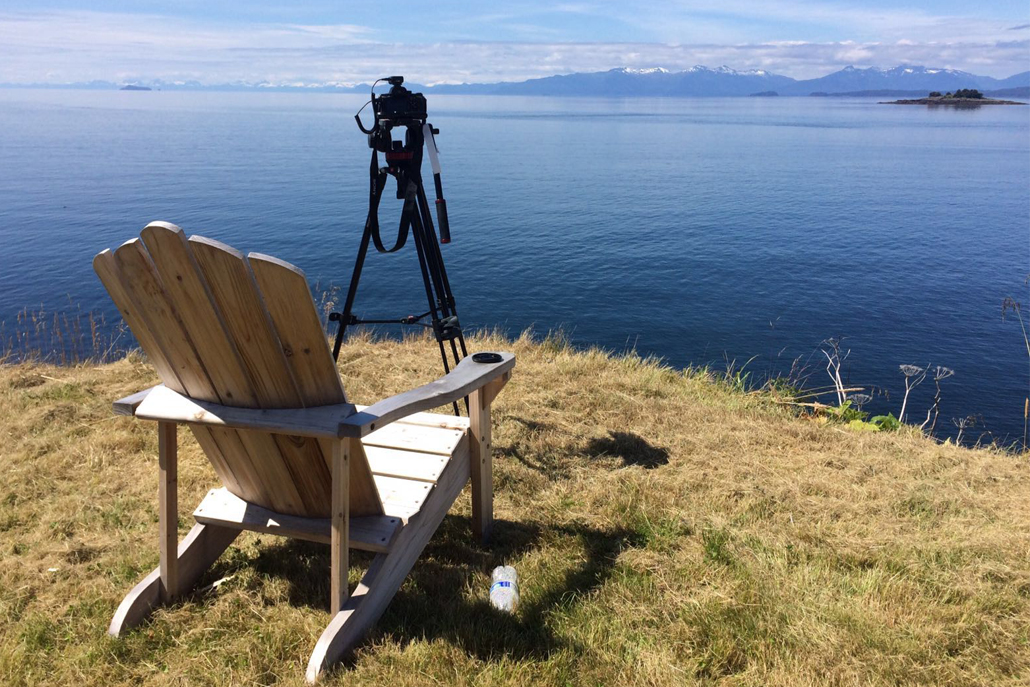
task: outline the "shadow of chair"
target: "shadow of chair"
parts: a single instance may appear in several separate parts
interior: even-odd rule
[[[625,466],[639,466],[645,469],[653,469],[669,463],[669,451],[663,447],[655,446],[635,433],[619,431],[610,431],[607,437],[596,437],[590,440],[586,448],[586,453],[592,458],[616,457],[621,458]]]

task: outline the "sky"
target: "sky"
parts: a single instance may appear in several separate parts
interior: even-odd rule
[[[1030,69],[1030,4],[1029,0],[963,1],[718,0],[637,2],[632,0],[474,2],[438,1],[355,2],[319,0],[297,3],[255,0],[245,3],[216,0],[94,0],[90,3],[6,0],[0,8],[0,84],[103,82],[196,81],[209,85],[240,82],[285,84],[362,83],[386,74],[401,73],[411,82],[422,84],[513,81],[562,73],[600,71],[618,67],[684,69],[699,65],[765,70],[801,79],[818,77],[849,65],[888,67],[905,64],[957,69],[1001,78]]]

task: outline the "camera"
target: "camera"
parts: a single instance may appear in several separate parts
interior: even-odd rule
[[[395,126],[404,124],[412,120],[417,120],[420,125],[427,117],[427,105],[425,96],[420,93],[413,93],[402,85],[404,80],[402,76],[391,76],[386,79],[391,86],[390,92],[374,98],[373,107],[378,122],[385,120]]]
[[[355,115],[359,128],[368,135],[368,144],[370,148],[388,154],[410,149],[416,142],[411,140],[411,129],[421,129],[427,118],[427,102],[423,94],[412,92],[403,86],[403,76],[392,76],[385,79],[391,86],[390,92],[378,96],[373,93],[370,102],[372,106],[375,120],[371,129],[367,129],[363,126],[359,117]],[[399,141],[392,141],[390,130],[401,125],[408,129],[403,144]]]

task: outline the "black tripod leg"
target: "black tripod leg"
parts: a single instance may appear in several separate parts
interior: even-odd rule
[[[445,371],[449,374],[450,366],[443,341],[440,337],[439,325],[440,319],[451,315],[447,302],[441,298],[440,279],[439,273],[431,252],[431,241],[420,203],[411,212],[411,229],[419,260],[434,327],[434,334],[437,339]],[[417,202],[419,197],[424,197],[424,191],[420,183],[411,182],[416,186],[416,194],[413,200]],[[460,415],[457,402],[453,402],[454,415]],[[456,356],[455,364],[460,361]]]
[[[333,348],[334,361],[338,359],[346,328],[349,324],[364,262],[367,254],[371,233],[371,227],[366,223],[355,264],[342,315]]]
[[[426,255],[434,285],[439,299],[443,306],[444,316],[457,315],[438,240],[436,236],[424,187],[419,184],[417,198],[420,217],[422,221]]]
[[[457,311],[444,265],[442,255],[433,225],[427,198],[423,186],[419,184],[417,190],[419,227],[417,233],[417,242],[421,242],[433,284],[443,316],[457,316]],[[459,322],[456,345],[454,337],[450,338],[450,347],[455,366],[468,354],[463,334]],[[448,367],[442,341],[439,341],[445,369]],[[467,396],[464,400],[467,413],[470,408]],[[454,405],[455,414],[460,415],[456,401]],[[461,353],[459,356],[458,344],[460,343]]]

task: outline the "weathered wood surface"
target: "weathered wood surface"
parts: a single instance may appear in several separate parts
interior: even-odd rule
[[[469,396],[469,412],[470,422],[469,451],[472,509],[472,528],[474,536],[484,544],[488,541],[493,519],[493,496],[491,438],[491,407],[487,389],[478,389]]]
[[[363,436],[393,421],[416,412],[439,407],[463,398],[473,391],[510,371],[515,366],[515,356],[510,353],[501,353],[502,361],[497,363],[475,363],[470,356],[465,358],[448,374],[427,384],[376,403],[348,418],[344,422],[343,434],[349,436]]]
[[[221,487],[210,491],[194,511],[193,515],[197,522],[235,529],[260,532],[326,544],[331,542],[331,518],[309,518],[278,513],[243,500]],[[375,552],[387,552],[394,536],[403,525],[401,517],[386,515],[350,517],[350,548]]]
[[[161,601],[167,602],[175,598],[180,592],[177,549],[178,531],[178,487],[177,427],[174,423],[160,422],[158,426],[159,460],[159,567],[161,583]]]
[[[247,258],[291,373],[304,400],[305,407],[346,404],[347,399],[308,285],[307,278],[300,269],[284,261],[259,253],[251,253]],[[381,504],[372,498],[375,494],[369,489],[371,474],[359,444],[354,460],[349,461],[352,485],[352,511],[358,513],[381,512]],[[324,439],[317,441],[328,468],[333,449],[333,442]]]
[[[346,397],[304,273],[295,266],[273,257],[257,253],[249,253],[248,260],[288,365],[304,399],[304,406],[319,406],[347,403]]]
[[[332,444],[332,502],[330,542],[331,592],[330,608],[334,612],[341,610],[348,593],[350,518],[348,499],[351,458],[362,452],[360,441],[355,439],[335,440]]]
[[[367,435],[362,439],[365,445],[417,451],[442,455],[451,455],[458,444],[465,435],[468,430],[458,430],[422,425],[409,424],[403,419]]]
[[[374,476],[380,476],[397,477],[401,478],[435,483],[450,457],[449,456],[366,445],[365,452]]]
[[[123,398],[119,399],[112,404],[114,415],[134,417],[137,408],[151,391],[157,386],[154,386],[140,391]]]
[[[500,392],[508,382],[511,376],[511,369],[502,375],[490,381],[489,383],[482,387],[481,404],[484,408],[490,406]]]
[[[308,437],[339,438],[340,426],[343,420],[353,413],[353,406],[345,403],[336,405],[289,409],[259,409],[237,408],[193,399],[162,386],[152,388],[150,393],[136,408],[136,417],[142,419],[272,432]]]
[[[349,404],[289,409],[257,409],[237,408],[196,400],[160,385],[151,389],[146,397],[136,407],[135,416],[141,419],[177,422],[224,428],[232,428],[287,433],[299,436],[336,439],[348,436],[346,427],[355,407]],[[386,426],[365,435],[362,443],[367,446],[378,446],[450,455],[467,430],[462,425],[468,423],[468,419],[421,413],[395,420]],[[465,423],[451,422],[460,419]]]
[[[284,262],[256,255],[258,277],[242,254],[223,244],[198,237],[187,240],[179,228],[167,223],[152,223],[134,240],[97,256],[93,265],[167,387],[195,401],[251,410],[311,407],[345,403],[345,397],[302,272]],[[228,490],[247,500],[286,514],[327,517],[331,508],[330,485],[331,444],[298,434],[227,428],[190,422],[196,436]],[[381,514],[382,508],[364,455],[351,460],[351,507],[353,514]],[[132,397],[119,407],[122,412],[144,402]],[[262,295],[258,280],[269,292]]]
[[[454,429],[463,431],[468,429],[469,424],[468,417],[456,416],[452,414],[448,414],[429,412],[417,412],[405,416],[399,421],[406,424],[410,424],[450,429]],[[356,411],[360,412],[366,410],[369,406],[355,404]]]
[[[289,367],[286,356],[249,266],[243,254],[228,245],[194,235],[188,242],[207,284],[229,338],[235,345],[260,408],[299,408],[308,405]],[[255,467],[265,471],[261,481],[274,485],[273,494],[281,499],[295,489],[299,501],[284,508],[273,505],[276,510],[296,515],[323,516],[329,513],[331,480],[327,458],[316,440],[284,433],[272,436],[279,453],[272,451],[265,456],[254,456]]]
[[[145,353],[166,386],[181,393],[186,393],[186,389],[168,353],[155,336],[146,318],[145,305],[141,306],[135,297],[133,286],[125,281],[125,276],[119,268],[113,252],[105,249],[94,258],[93,267],[126,323],[133,332]],[[238,486],[235,476],[228,469],[224,453],[235,444],[228,439],[239,439],[222,435],[221,442],[215,441],[220,432],[201,427],[193,428],[194,435],[222,480],[230,487]]]

